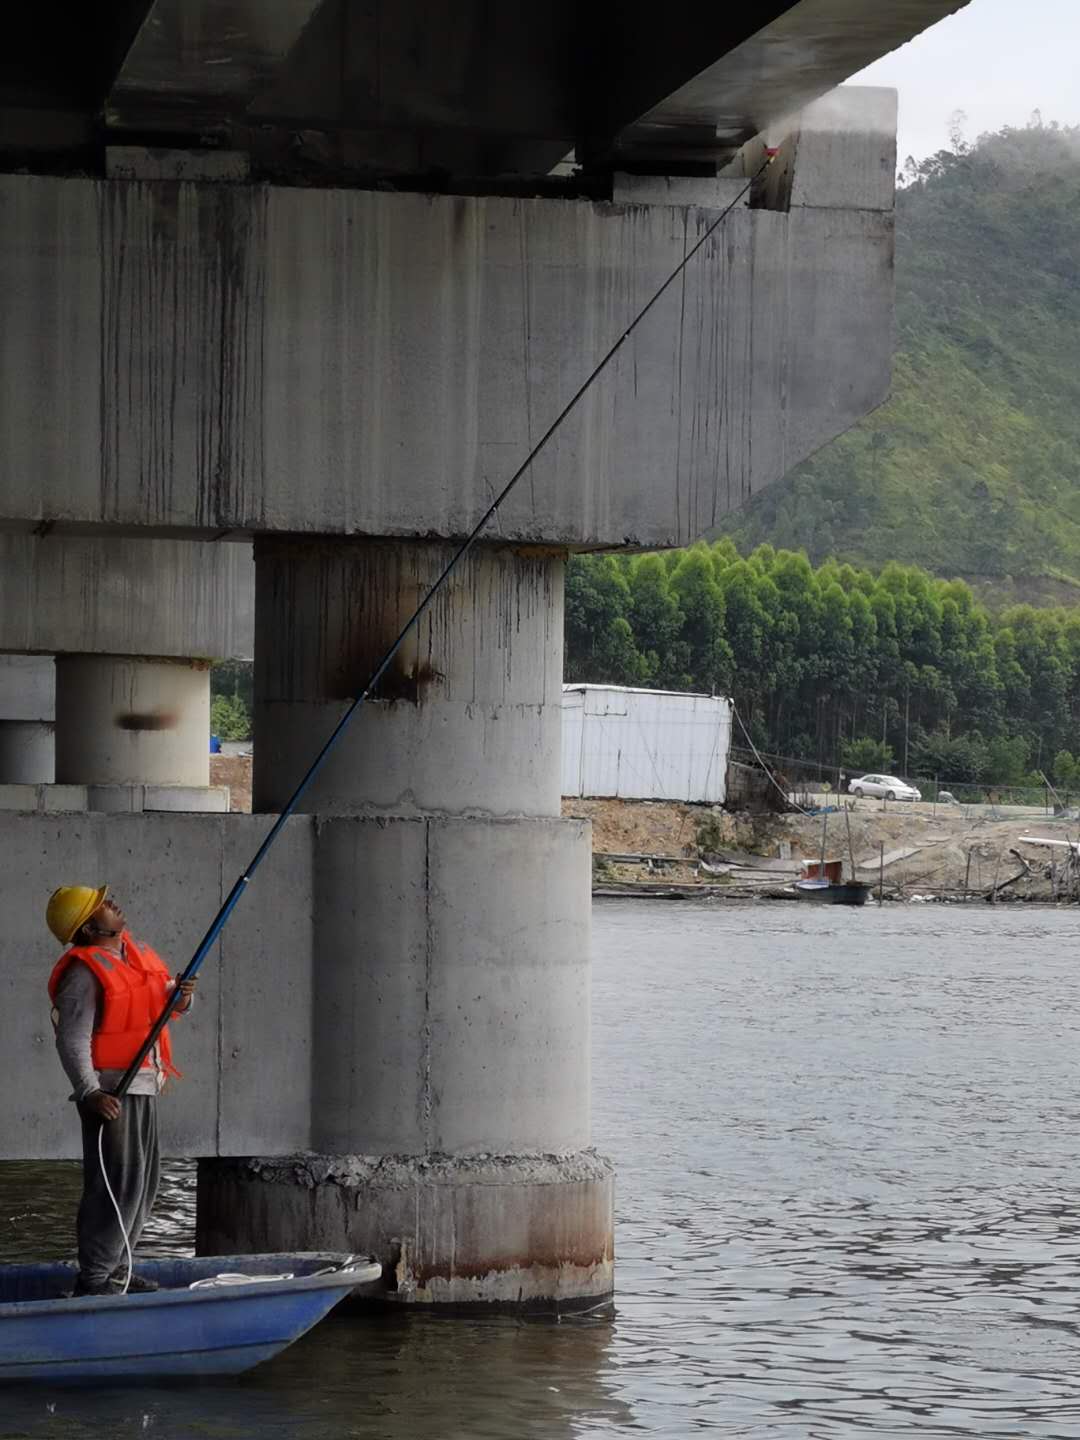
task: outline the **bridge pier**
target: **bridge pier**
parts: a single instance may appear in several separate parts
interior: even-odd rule
[[[115,812],[155,807],[206,812],[224,807],[225,793],[210,787],[208,748],[211,658],[251,653],[252,573],[250,555],[244,546],[121,536],[0,534],[0,648],[12,652],[0,672],[0,784],[63,786],[65,810],[71,808],[74,787],[81,787],[87,809]],[[0,799],[0,809],[24,804],[21,791]],[[44,809],[51,808],[50,794],[42,795]]]
[[[150,784],[205,789],[209,787],[209,751],[210,669],[208,661],[154,660],[124,655],[64,655],[56,657],[56,781],[61,784],[116,785]]]
[[[314,960],[310,1153],[294,1157],[203,1160],[200,1166],[198,1244],[206,1253],[318,1247],[371,1251],[384,1262],[396,1299],[424,1303],[596,1304],[612,1291],[612,1171],[589,1147],[589,841],[587,825],[560,819],[559,772],[563,554],[556,549],[485,548],[473,552],[437,599],[307,796],[303,808],[317,815],[312,910]],[[446,543],[266,539],[256,543],[255,806],[278,811],[308,762],[453,551]]]
[[[749,49],[716,39],[715,97],[671,92],[678,115],[695,106],[719,147],[657,175],[646,152],[674,140],[667,115],[629,101],[583,137],[554,132],[515,169],[481,125],[475,157],[456,150],[421,79],[416,184],[398,185],[408,153],[378,127],[325,132],[327,169],[313,168],[295,123],[320,97],[276,89],[259,67],[217,68],[232,44],[209,23],[210,51],[194,38],[174,115],[199,120],[186,86],[206,83],[207,120],[171,149],[111,141],[89,170],[0,174],[0,270],[12,300],[0,340],[0,651],[63,656],[59,708],[96,713],[91,737],[61,736],[65,776],[106,763],[106,695],[125,676],[137,689],[123,779],[149,760],[154,721],[196,702],[193,660],[243,653],[242,541],[256,544],[255,816],[100,814],[59,822],[43,786],[3,786],[0,836],[11,858],[11,1009],[40,1014],[40,976],[20,961],[42,942],[40,908],[59,878],[98,869],[148,918],[161,951],[185,956],[314,754],[452,550],[616,339],[626,342],[535,462],[346,735],[225,934],[184,1045],[198,1083],[162,1114],[166,1152],[200,1156],[198,1243],[210,1250],[328,1246],[376,1251],[405,1301],[593,1303],[612,1289],[612,1173],[589,1146],[588,828],[559,818],[559,760],[563,552],[686,545],[881,402],[889,386],[895,98],[859,88],[826,96],[787,121],[768,176],[761,129],[831,84],[791,36],[816,36],[821,17],[786,17]],[[56,1117],[63,1094],[45,1030],[22,1027],[7,1065],[16,1107],[0,1132],[0,1154],[31,1159],[71,1154]],[[286,95],[280,152],[265,127],[214,128],[219,85],[242,72],[267,102]],[[621,67],[568,64],[560,44],[551,81],[588,76],[588,97],[562,96],[557,113],[577,117]],[[903,21],[875,19],[867,56],[957,0],[911,0]],[[852,14],[830,72],[849,74],[868,7],[843,0]],[[86,804],[138,808],[138,785],[86,786]],[[134,139],[159,132],[137,87],[125,90]],[[700,37],[673,29],[691,50],[669,78],[701,77]],[[549,175],[576,137],[585,139],[586,173]],[[330,94],[310,60],[320,29],[305,29],[303,75]],[[451,162],[436,194],[418,188],[440,154]],[[328,80],[344,48],[322,33]],[[534,135],[529,102],[506,135]],[[138,41],[153,48],[167,31],[146,23]],[[236,151],[205,147],[203,136],[230,137]],[[230,95],[230,117],[256,113]]]

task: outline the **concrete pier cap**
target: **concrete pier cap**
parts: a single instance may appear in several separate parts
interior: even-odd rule
[[[884,400],[891,370],[895,95],[856,87],[840,90],[791,123],[787,183],[748,192],[729,175],[707,185],[637,186],[615,177],[611,200],[404,193],[370,190],[0,174],[0,267],[11,297],[2,354],[17,358],[0,390],[0,520],[120,526],[199,536],[281,533],[426,539],[466,534],[499,485],[629,322],[727,206],[737,201],[720,229],[630,339],[500,511],[496,532],[503,541],[603,548],[685,545]],[[44,358],[35,344],[43,318],[69,342]],[[86,461],[72,474],[71,447]],[[69,417],[62,438],[51,418]]]

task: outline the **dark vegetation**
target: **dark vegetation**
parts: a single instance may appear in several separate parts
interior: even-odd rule
[[[215,664],[211,674],[211,733],[225,741],[245,741],[251,737],[251,722],[253,667],[250,662],[229,660]]]
[[[1016,606],[995,615],[978,602],[965,582],[937,580],[922,569],[890,563],[878,573],[829,560],[815,569],[803,554],[761,545],[744,559],[729,539],[665,554],[572,557],[566,589],[566,680],[730,694],[756,746],[769,753],[812,761],[829,769],[890,770],[955,782],[1031,783],[1038,768],[1064,786],[1076,786],[1075,737],[1080,716],[1080,611]]]
[[[991,598],[1068,597],[1080,578],[1080,131],[1042,123],[982,137],[973,147],[962,142],[910,169],[897,198],[897,350],[891,399],[873,415],[751,502],[725,529],[746,550],[763,541],[805,550],[816,564],[831,556],[878,568],[891,560],[919,564],[937,575],[969,577]]]

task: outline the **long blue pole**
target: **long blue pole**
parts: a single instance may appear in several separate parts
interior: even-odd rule
[[[352,701],[293,792],[260,846],[233,886],[181,976],[181,981],[194,978],[228,921],[254,875],[358,711],[369,698],[404,643],[449,578],[470,551],[506,499],[592,385],[651,310],[735,208],[771,162],[770,155],[707,229],[622,333],[568,401],[459,546],[382,657],[359,695]],[[114,1092],[119,1097],[123,1097],[182,997],[178,984],[140,1050],[124,1074]]]

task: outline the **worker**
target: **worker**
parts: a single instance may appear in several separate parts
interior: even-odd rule
[[[139,1051],[177,984],[156,952],[133,939],[126,927],[126,917],[107,887],[63,886],[47,902],[46,921],[51,933],[67,948],[54,967],[48,985],[59,1057],[71,1084],[82,1126],[83,1190],[77,1218],[78,1268],[75,1295],[101,1295],[121,1292],[127,1273],[125,1239],[109,1191],[111,1186],[132,1251],[152,1209],[160,1182],[156,1098],[174,1070],[168,1026],[162,1031],[122,1100],[112,1092]],[[191,1008],[195,980],[179,981],[182,997],[172,1014],[184,1014]],[[135,1294],[157,1289],[155,1282],[133,1273],[128,1288]]]

